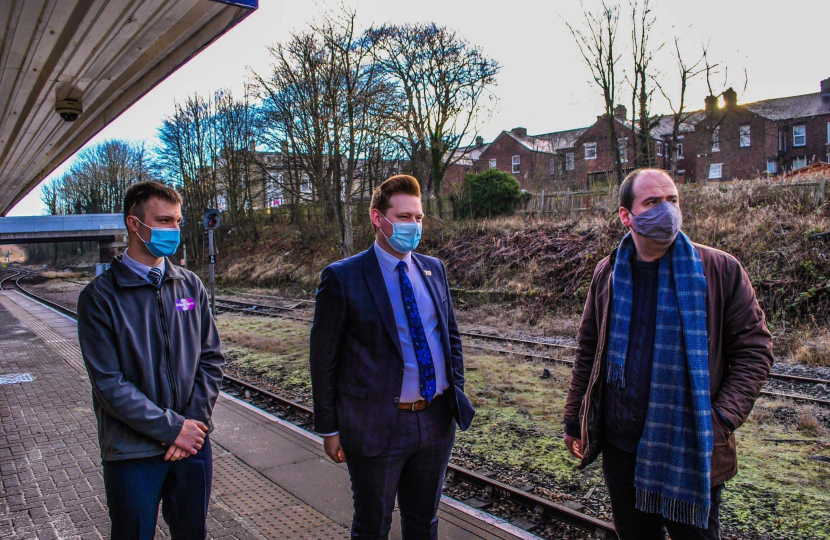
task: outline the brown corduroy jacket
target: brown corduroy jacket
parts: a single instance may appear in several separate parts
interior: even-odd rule
[[[701,258],[707,283],[707,323],[711,403],[735,429],[742,425],[750,413],[771,368],[773,360],[771,336],[749,278],[740,264],[733,256],[706,246],[694,244]],[[616,250],[597,265],[587,299],[578,336],[578,345],[564,415],[565,422],[577,422],[581,425],[583,458],[579,467],[584,468],[593,462],[601,452],[603,423],[602,410],[612,288],[613,268]],[[714,445],[711,463],[711,485],[718,485],[732,478],[737,473],[737,458],[734,434],[713,411],[713,435]]]

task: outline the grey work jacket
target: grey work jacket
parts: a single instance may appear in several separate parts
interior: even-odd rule
[[[81,293],[78,305],[78,330],[80,345],[92,388],[92,399],[98,425],[102,460],[125,460],[164,454],[175,441],[186,418],[202,421],[212,430],[211,418],[212,410],[219,393],[225,360],[221,350],[220,338],[210,311],[207,293],[200,279],[193,273],[175,266],[168,260],[160,290],[131,270],[117,257],[109,269],[89,284]]]

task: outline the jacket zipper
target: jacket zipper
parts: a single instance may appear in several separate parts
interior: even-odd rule
[[[164,307],[160,287],[156,292],[158,306],[159,316],[161,324],[164,348],[165,361],[168,375],[168,383],[173,401],[173,410],[178,412],[178,393],[176,388],[174,375],[170,359],[171,357],[169,346],[169,340],[167,324],[164,314]]]

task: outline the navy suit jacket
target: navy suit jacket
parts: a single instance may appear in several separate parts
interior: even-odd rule
[[[392,305],[374,248],[332,264],[323,270],[316,297],[315,312],[310,341],[310,361],[314,408],[315,431],[322,433],[340,432],[341,445],[345,451],[367,456],[377,456],[387,445],[397,418],[404,371],[404,362]],[[436,307],[446,363],[449,386],[443,393],[461,430],[468,429],[474,415],[474,409],[463,391],[465,384],[461,341],[456,322],[444,265],[439,259],[412,252],[412,262],[422,276]]]

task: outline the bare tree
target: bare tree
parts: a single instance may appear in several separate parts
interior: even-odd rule
[[[397,117],[401,123],[396,134],[409,159],[412,172],[421,181],[425,191],[436,197],[440,213],[442,181],[448,168],[464,156],[458,150],[463,141],[474,139],[482,119],[490,113],[496,100],[492,92],[500,66],[496,61],[486,56],[480,48],[467,42],[456,31],[431,23],[411,25],[385,25],[368,33],[375,45],[376,59],[394,90],[398,102],[392,104],[389,112]]]
[[[672,131],[668,146],[665,150],[665,154],[668,158],[670,172],[673,179],[677,179],[678,148],[682,126],[691,120],[694,113],[687,111],[686,94],[689,84],[697,77],[706,71],[707,45],[703,46],[701,56],[692,61],[684,60],[680,47],[680,38],[675,35],[674,44],[676,65],[679,78],[679,90],[677,98],[672,99],[661,82],[656,81],[657,87],[669,105],[672,112]]]
[[[203,233],[200,227],[204,209],[218,207],[217,176],[215,165],[218,157],[218,146],[214,119],[215,115],[213,103],[197,94],[188,98],[184,104],[176,104],[173,115],[166,117],[158,131],[159,145],[155,153],[155,169],[170,183],[179,189],[184,198],[183,213],[185,220],[185,237],[196,258],[200,258],[203,253]]]
[[[577,45],[584,62],[589,68],[593,81],[603,98],[605,111],[604,116],[607,122],[607,134],[609,145],[614,157],[614,174],[617,185],[621,184],[623,180],[620,151],[614,112],[618,91],[617,68],[620,56],[615,49],[617,32],[619,24],[619,5],[609,5],[603,0],[599,13],[590,12],[581,1],[584,15],[583,27],[577,28],[565,22]]]
[[[663,45],[652,48],[650,40],[656,22],[656,18],[651,10],[649,0],[630,0],[631,18],[632,25],[631,30],[633,68],[632,95],[632,127],[635,167],[649,167],[654,165],[654,157],[651,142],[651,130],[654,126],[654,121],[651,115],[651,106],[653,95],[655,91],[654,80],[650,67],[652,61]]]

